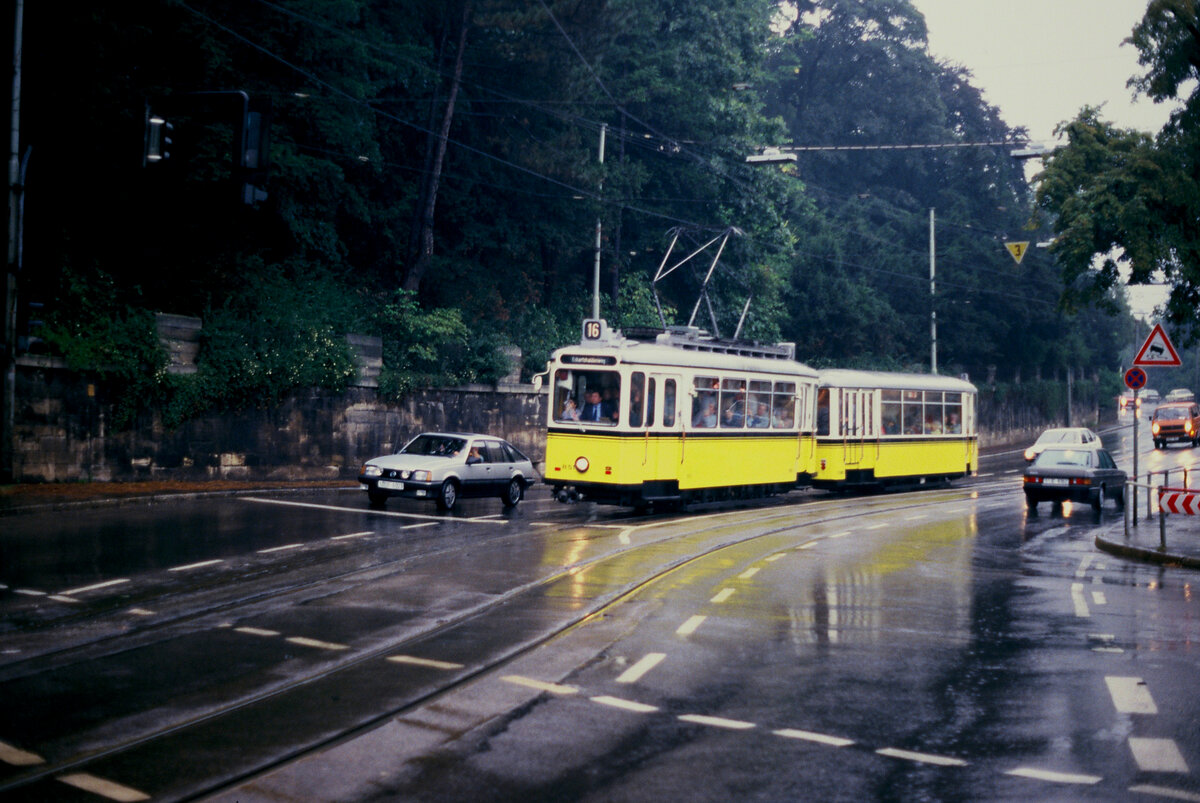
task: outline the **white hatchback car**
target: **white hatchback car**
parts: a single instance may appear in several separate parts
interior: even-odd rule
[[[388,497],[395,496],[434,500],[441,510],[452,510],[460,497],[499,497],[507,509],[516,506],[536,477],[531,461],[509,443],[493,436],[463,433],[423,433],[409,441],[398,453],[371,459],[362,466],[358,478],[372,506],[382,506]]]
[[[1025,450],[1024,456],[1026,463],[1032,463],[1041,452],[1051,447],[1102,448],[1102,443],[1100,437],[1090,429],[1082,427],[1054,428],[1045,430],[1037,439],[1034,444]]]

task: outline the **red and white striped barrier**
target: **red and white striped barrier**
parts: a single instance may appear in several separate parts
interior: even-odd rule
[[[1200,490],[1159,488],[1159,509],[1165,512],[1190,515],[1200,515]]]

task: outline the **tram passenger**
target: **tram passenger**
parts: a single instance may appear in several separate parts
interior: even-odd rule
[[[581,420],[587,422],[599,422],[605,419],[601,395],[599,390],[593,388],[588,390],[585,396],[586,402],[582,410]]]
[[[749,426],[753,428],[767,428],[770,424],[770,416],[768,404],[763,401],[759,401],[755,408],[755,412],[750,419]]]
[[[564,402],[562,410],[559,416],[559,420],[568,421],[580,421],[580,412],[573,398],[567,397]]]
[[[642,426],[643,406],[642,391],[640,385],[634,384],[630,389],[629,422],[630,426]]]
[[[883,432],[888,435],[897,434],[900,432],[900,427],[895,417],[889,416],[883,419]]]
[[[717,420],[716,401],[712,399],[702,400],[697,413],[693,418],[692,425],[697,428],[712,428],[717,426]]]
[[[601,415],[606,421],[615,423],[618,419],[619,415],[619,408],[617,398],[617,389],[612,386],[606,386],[603,390],[603,398],[601,404]]]
[[[947,428],[947,432],[955,434],[960,434],[962,430],[960,418],[958,412],[950,412],[948,415]]]
[[[736,402],[726,408],[722,414],[721,421],[721,426],[725,428],[741,428],[744,422],[744,418],[738,407],[741,402]]]

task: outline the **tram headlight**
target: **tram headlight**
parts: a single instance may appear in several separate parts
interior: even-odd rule
[[[579,473],[586,473],[591,465],[585,456],[580,456],[575,460],[574,465],[575,470]]]

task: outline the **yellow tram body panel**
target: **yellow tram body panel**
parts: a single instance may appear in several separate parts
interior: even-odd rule
[[[850,441],[819,440],[816,449],[816,466],[815,479],[819,485],[830,483],[884,481],[908,478],[962,476],[976,473],[978,466],[978,443],[974,437],[953,439]]]

